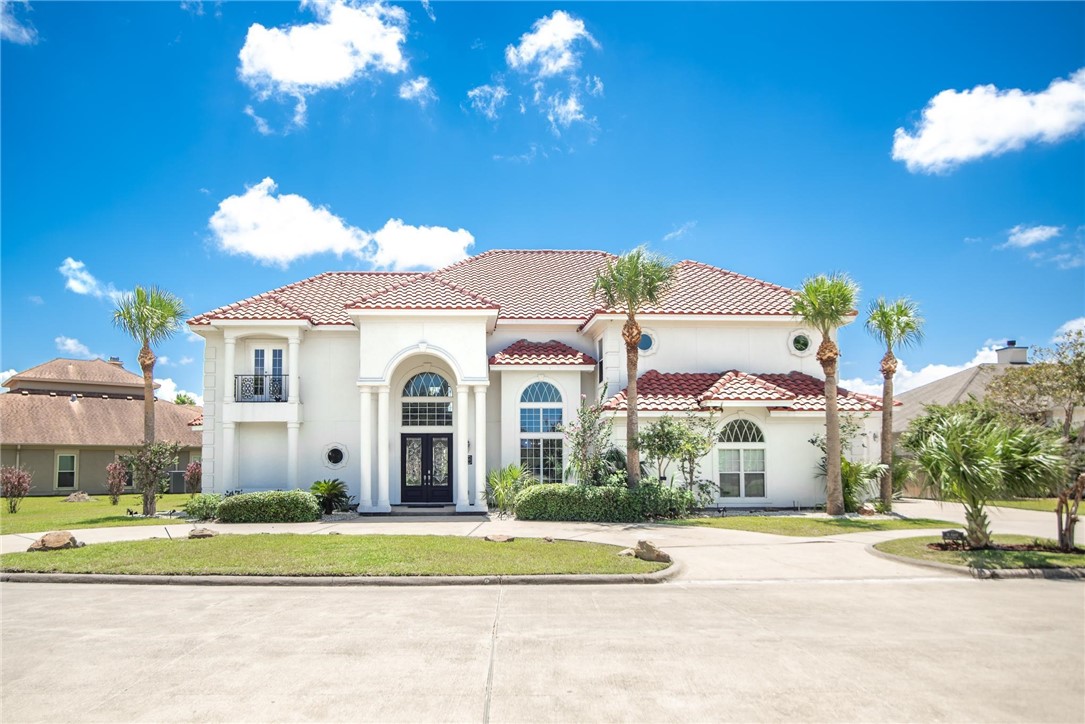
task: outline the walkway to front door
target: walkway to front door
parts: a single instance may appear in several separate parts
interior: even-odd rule
[[[451,473],[452,469],[452,433],[433,434],[411,433],[402,435],[401,444],[402,456],[401,467],[402,493],[401,502],[406,503],[452,503]]]

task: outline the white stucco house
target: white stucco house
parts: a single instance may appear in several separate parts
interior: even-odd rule
[[[583,396],[592,400],[607,390],[617,444],[624,445],[626,369],[620,310],[603,310],[589,293],[596,272],[614,257],[604,252],[493,250],[433,272],[329,272],[201,314],[188,321],[191,330],[205,339],[203,447],[204,490],[307,488],[316,480],[337,477],[348,484],[362,512],[388,512],[394,505],[454,504],[458,511],[484,511],[486,471],[520,462],[542,480],[558,481],[569,454],[557,426],[573,419]],[[790,313],[792,290],[697,262],[679,262],[676,282],[661,305],[638,316],[645,331],[640,358],[640,410],[644,424],[663,414],[713,415],[721,429],[719,448],[703,460],[701,476],[721,483],[720,505],[751,507],[809,506],[824,501],[824,484],[815,474],[819,453],[807,440],[824,428],[821,370],[813,355],[819,338]],[[866,415],[865,433],[874,443],[881,408],[877,398],[840,390],[841,410]]]

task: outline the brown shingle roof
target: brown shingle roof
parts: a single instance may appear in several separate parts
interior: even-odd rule
[[[3,387],[13,388],[18,387],[33,388],[33,382],[75,382],[85,387],[96,383],[113,387],[124,386],[143,389],[143,377],[125,369],[121,366],[100,359],[90,360],[82,360],[62,358],[57,358],[18,373],[4,382]]]
[[[492,356],[489,361],[489,365],[506,366],[531,365],[596,365],[596,360],[590,356],[556,340],[551,340],[547,342],[533,342],[525,339],[521,339]]]
[[[0,442],[6,445],[102,446],[133,447],[143,443],[143,401],[85,396],[72,403],[69,395],[24,394],[13,392],[0,395],[0,417],[3,421],[0,431]],[[202,441],[201,434],[188,425],[202,413],[202,408],[157,401],[155,405],[156,440],[179,442],[186,447],[199,447]]]

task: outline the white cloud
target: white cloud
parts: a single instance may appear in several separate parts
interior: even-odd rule
[[[531,143],[528,150],[522,153],[513,155],[504,155],[496,154],[492,157],[496,161],[508,161],[516,163],[521,163],[530,164],[538,157],[549,158],[547,152],[535,143]]]
[[[678,240],[683,237],[696,227],[697,223],[696,221],[687,221],[672,231],[664,235],[662,239],[664,242]]]
[[[6,370],[0,371],[0,386],[17,373],[17,370],[13,369]]]
[[[257,114],[251,105],[246,105],[243,111],[246,115],[253,119],[257,131],[262,135],[270,135],[273,133],[267,120]]]
[[[204,16],[204,9],[202,0],[182,0],[180,4],[180,8],[185,11],[197,16]]]
[[[178,364],[183,366],[191,364],[196,360],[192,357],[186,356],[182,356],[179,361]]]
[[[32,295],[27,297],[28,301],[36,305],[41,305],[45,304],[44,299],[39,295]]]
[[[348,224],[323,206],[315,206],[302,196],[294,194],[276,194],[277,187],[273,179],[266,178],[258,184],[247,188],[244,194],[231,196],[221,202],[208,224],[221,249],[228,253],[249,256],[263,263],[285,267],[296,259],[322,253],[349,254],[380,267],[396,269],[435,268],[466,258],[466,251],[474,242],[473,236],[463,228],[456,231],[443,227],[411,226],[398,219],[390,219],[378,232],[369,232]]]
[[[1079,132],[1085,125],[1085,67],[1065,79],[1055,79],[1044,91],[1032,93],[1016,89],[1001,90],[993,85],[982,85],[966,91],[945,90],[933,97],[922,111],[922,118],[912,134],[901,128],[895,130],[892,159],[905,162],[910,172],[944,173],[968,161],[1021,149],[1030,142],[1054,143]]]
[[[410,226],[397,219],[390,219],[383,228],[371,235],[376,248],[371,255],[374,266],[396,270],[426,268],[439,268],[466,258],[468,248],[474,244],[474,237],[464,229],[453,230],[443,227]]]
[[[952,374],[977,365],[997,362],[996,348],[1003,346],[989,339],[983,347],[977,350],[972,359],[962,364],[929,364],[916,371],[910,370],[904,360],[898,360],[898,369],[894,379],[894,393],[899,394],[946,377]],[[856,392],[880,396],[882,391],[882,380],[880,376],[867,380],[856,378],[840,380],[840,387]]]
[[[303,0],[302,7],[310,7],[317,17],[317,22],[278,28],[267,28],[257,22],[250,27],[240,54],[239,76],[256,94],[259,100],[291,98],[295,104],[293,126],[304,126],[306,113],[305,97],[323,90],[343,86],[359,78],[380,74],[396,74],[405,71],[408,64],[403,54],[403,46],[406,40],[407,14],[402,8],[377,1],[365,2],[354,0]]]
[[[602,96],[604,92],[604,84],[599,76],[588,76],[585,80],[585,90],[589,95],[597,97]]]
[[[547,98],[547,109],[546,116],[555,134],[560,134],[559,128],[568,128],[573,122],[585,120],[584,109],[577,94],[573,92],[563,98],[561,93],[555,93]]]
[[[23,45],[30,45],[38,43],[38,34],[33,24],[25,18],[25,13],[31,10],[28,0],[1,0],[0,5],[0,40],[7,41]],[[22,19],[17,18],[16,14],[24,15]],[[17,14],[16,8],[20,9]]]
[[[183,393],[189,396],[195,400],[196,405],[203,407],[204,401],[203,396],[196,393],[178,388],[177,384],[170,378],[154,378],[154,382],[161,386],[155,392],[156,399],[173,402],[179,393]]]
[[[430,103],[438,100],[437,96],[430,84],[430,79],[424,76],[420,76],[404,82],[399,89],[399,98],[406,100],[416,101],[420,106],[425,107]]]
[[[125,296],[128,292],[116,289],[112,283],[102,283],[89,272],[83,262],[67,257],[57,269],[65,278],[65,287],[74,293],[92,296],[98,298],[107,298],[115,303]]]
[[[549,16],[538,19],[533,25],[531,31],[521,36],[519,45],[509,45],[505,50],[506,62],[510,68],[532,74],[538,79],[574,72],[579,67],[582,55],[582,48],[586,44],[599,49],[599,44],[586,29],[584,22],[559,9]]]
[[[1064,227],[1047,225],[1027,226],[1020,224],[1009,230],[1007,240],[1002,247],[1026,248],[1043,242],[1060,235]]]
[[[467,94],[470,103],[473,108],[491,121],[497,120],[499,116],[499,110],[509,95],[507,89],[499,83],[492,85],[486,84],[469,90]]]
[[[161,355],[156,358],[156,364],[164,366],[169,366],[172,364],[169,357],[165,355]]]
[[[1079,317],[1068,321],[1059,327],[1052,339],[1052,343],[1057,343],[1061,341],[1072,331],[1085,331],[1085,317]]]
[[[77,339],[65,336],[59,336],[54,339],[57,349],[61,352],[65,354],[87,359],[105,358],[100,354],[92,352],[88,347]]]
[[[430,20],[435,22],[436,18],[435,14],[431,6],[430,0],[420,0],[424,11]]]

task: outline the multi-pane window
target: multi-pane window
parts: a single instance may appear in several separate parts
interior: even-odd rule
[[[451,427],[453,423],[451,387],[444,378],[434,372],[423,372],[412,377],[404,386],[401,423],[403,427]]]
[[[265,373],[265,362],[266,358],[264,349],[254,349],[253,383],[254,389],[253,391],[255,396],[261,396],[265,393],[263,376]]]
[[[754,422],[740,419],[728,423],[721,431],[717,448],[720,498],[738,497],[759,498],[766,496],[765,443],[763,433]]]
[[[521,395],[519,416],[520,422],[520,465],[542,482],[560,482],[563,477],[563,435],[562,431],[563,417],[562,398],[560,392],[552,383],[539,381],[528,386]]]
[[[62,453],[57,455],[56,476],[56,488],[76,488],[76,467],[77,463],[75,454]]]

